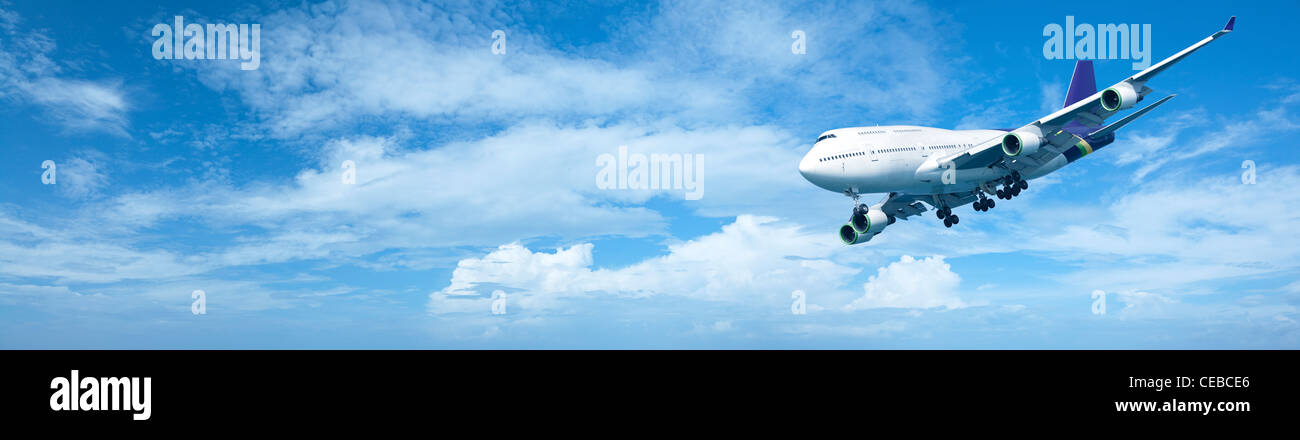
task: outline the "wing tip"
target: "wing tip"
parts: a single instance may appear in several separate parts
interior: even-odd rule
[[[1223,31],[1230,32],[1234,30],[1236,16],[1232,16],[1227,23],[1223,29]]]

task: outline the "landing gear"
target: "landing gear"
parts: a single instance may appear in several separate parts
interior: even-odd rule
[[[997,204],[993,200],[986,198],[983,192],[978,192],[979,200],[974,203],[973,206],[976,211],[981,211],[986,212]]]
[[[945,206],[941,206],[936,209],[936,215],[939,219],[943,220],[945,227],[950,227],[955,224],[957,224],[959,220],[958,216],[954,215],[949,207]]]
[[[1023,180],[1018,172],[1014,172],[1001,180],[1003,186],[995,191],[998,198],[1008,200],[1017,196],[1029,187],[1027,181]]]

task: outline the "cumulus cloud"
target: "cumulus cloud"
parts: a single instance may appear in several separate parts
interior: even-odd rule
[[[449,286],[430,295],[430,311],[436,314],[486,309],[490,290],[500,287],[513,291],[511,299],[526,308],[553,308],[559,299],[598,294],[631,297],[665,295],[712,301],[746,302],[753,304],[785,304],[793,290],[824,292],[833,290],[859,270],[833,261],[830,256],[839,245],[826,239],[830,234],[814,235],[772,218],[741,216],[718,232],[686,242],[670,245],[666,255],[647,259],[620,269],[593,268],[592,244],[585,243],[559,249],[552,253],[534,252],[517,244],[507,244],[483,257],[462,260],[453,273]]]
[[[845,307],[848,311],[875,308],[932,308],[941,307],[949,309],[961,308],[967,306],[957,294],[961,279],[959,275],[953,272],[942,256],[935,256],[919,259],[904,254],[900,260],[878,270],[863,287],[865,294]]]

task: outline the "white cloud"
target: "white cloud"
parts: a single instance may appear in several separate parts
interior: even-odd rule
[[[41,240],[33,242],[31,234],[5,234],[0,243],[0,274],[7,277],[32,278],[48,278],[60,283],[71,282],[87,282],[102,283],[136,279],[163,279],[200,273],[210,268],[175,253],[163,250],[138,250],[128,245],[106,242],[103,237],[84,239],[71,234],[46,230],[41,230],[37,236]]]
[[[77,131],[100,131],[126,137],[127,120],[125,115],[130,108],[120,83],[116,81],[91,81],[63,77],[61,67],[51,60],[51,54],[56,48],[54,41],[39,30],[27,29],[20,26],[21,19],[15,12],[0,10],[0,62],[0,96],[33,103],[43,107],[54,121],[69,129]]]
[[[830,336],[843,336],[859,338],[889,336],[903,333],[907,326],[905,322],[900,320],[890,320],[882,322],[867,324],[859,324],[855,325],[849,324],[834,325],[828,324],[799,324],[787,326],[785,331],[792,334],[821,337]]]
[[[45,106],[55,120],[70,129],[91,131],[100,130],[126,137],[127,120],[125,115],[129,107],[119,84],[108,82],[96,82],[48,77],[43,77],[21,84],[20,87],[33,102]]]
[[[1167,296],[1143,291],[1123,291],[1117,293],[1118,299],[1126,305],[1120,310],[1119,315],[1124,318],[1136,317],[1145,318],[1161,318],[1169,316],[1171,308],[1178,307],[1177,301]]]
[[[904,254],[900,260],[878,270],[863,287],[865,294],[845,307],[847,311],[877,308],[932,308],[941,307],[949,309],[961,308],[967,306],[957,294],[961,279],[959,275],[953,272],[942,256],[935,256],[919,259]]]
[[[741,216],[719,232],[670,246],[666,255],[650,258],[621,269],[593,268],[592,245],[587,243],[560,249],[553,253],[535,253],[517,244],[503,245],[484,257],[461,260],[453,274],[449,286],[430,295],[430,311],[436,314],[488,310],[490,290],[501,288],[510,289],[511,303],[526,309],[551,308],[562,298],[605,294],[626,297],[665,295],[705,300],[788,306],[790,292],[802,289],[815,296],[833,291],[856,273],[856,269],[831,261],[830,255],[843,246],[828,240],[829,234],[810,235],[791,225],[783,224],[772,218]]]
[[[1182,131],[1191,128],[1200,126],[1208,116],[1206,111],[1202,109],[1182,112],[1154,119],[1159,130],[1126,130],[1118,132],[1116,142],[1117,144],[1106,150],[1111,161],[1117,165],[1127,165],[1135,163],[1146,163],[1157,155],[1167,155]],[[1134,181],[1139,180],[1155,168],[1134,175]]]
[[[91,151],[87,151],[78,156],[56,163],[56,187],[64,194],[73,198],[82,198],[97,195],[104,186],[108,184],[109,180],[108,176],[98,164],[104,160],[104,155]]]
[[[125,237],[141,228],[179,219],[218,234],[249,227],[270,232],[251,238],[238,237],[198,253],[165,255],[188,262],[181,274],[226,267],[325,258],[359,258],[384,250],[487,245],[542,236],[570,239],[610,235],[645,236],[664,234],[666,222],[657,212],[638,206],[654,197],[680,197],[677,193],[596,190],[594,158],[626,144],[632,151],[701,154],[705,159],[705,199],[685,206],[702,215],[723,217],[751,213],[821,218],[820,209],[787,209],[802,194],[819,193],[793,171],[806,143],[775,127],[728,125],[743,100],[767,98],[769,87],[749,88],[758,78],[830,96],[851,92],[850,101],[895,110],[902,101],[911,112],[927,112],[952,89],[938,72],[952,65],[927,38],[941,33],[901,31],[934,29],[942,23],[916,5],[842,5],[864,16],[905,22],[886,27],[877,20],[826,22],[821,11],[792,5],[671,3],[578,55],[548,48],[552,44],[526,24],[499,22],[493,6],[464,6],[472,10],[441,11],[413,2],[355,1],[281,10],[258,20],[278,32],[263,34],[263,64],[254,72],[213,65],[197,71],[201,81],[220,90],[234,90],[279,134],[288,135],[376,115],[465,120],[508,120],[514,124],[497,135],[420,150],[393,138],[354,136],[327,142],[314,167],[303,168],[289,184],[273,179],[232,187],[217,169],[188,186],[122,193],[81,212],[118,240],[96,240],[124,252],[138,246]],[[83,120],[114,125],[113,116],[129,107],[119,95],[92,88],[93,83],[50,80],[41,94],[43,101],[75,107]],[[623,115],[624,110],[639,116],[625,122],[592,121],[561,123],[532,119],[515,122],[521,114],[564,120],[566,115]],[[789,27],[807,30],[814,41],[808,58],[789,55]],[[508,55],[499,58],[489,52],[491,29],[508,28]],[[341,161],[356,161],[358,185],[340,185]],[[106,279],[103,273],[78,273],[66,264],[56,275],[68,279]],[[89,93],[77,99],[56,92],[78,87]],[[628,49],[652,56],[633,61],[623,52]],[[816,208],[837,204],[833,196],[814,201]],[[816,62],[838,53],[850,54],[836,63]],[[816,239],[834,245],[833,227]],[[716,68],[720,76],[700,75],[702,67]],[[906,75],[906,88],[888,81]],[[724,75],[734,87],[717,87]],[[869,48],[857,46],[868,33]],[[848,80],[854,87],[833,86]],[[23,273],[51,273],[31,268]]]
[[[661,107],[672,108],[716,101],[713,89],[696,84],[682,83],[635,66],[618,66],[599,59],[577,57],[552,49],[543,36],[531,34],[525,24],[501,21],[498,6],[462,4],[444,9],[414,2],[361,0],[333,2],[304,9],[288,8],[259,18],[263,26],[278,32],[262,34],[262,67],[252,72],[234,69],[199,69],[199,79],[216,88],[237,90],[245,102],[265,117],[272,134],[289,137],[308,129],[316,131],[352,121],[359,115],[406,116],[421,119],[444,117],[459,121],[512,120],[534,115],[602,115],[628,109],[648,111]],[[491,33],[499,28],[507,31],[505,55],[491,53]]]
[[[1241,184],[1236,168],[1220,176],[1197,179],[1169,178],[1147,182],[1136,192],[1121,195],[1113,204],[1056,212],[1049,206],[1039,206],[1031,217],[1025,219],[1023,250],[1044,251],[1061,261],[1081,261],[1082,268],[1063,277],[1066,282],[1111,290],[1175,289],[1203,282],[1282,273],[1300,267],[1300,237],[1290,231],[1290,226],[1300,221],[1300,216],[1290,207],[1300,203],[1300,196],[1290,189],[1300,185],[1300,167],[1286,167],[1258,169],[1260,177],[1255,185]]]
[[[730,216],[749,209],[764,213],[780,213],[798,194],[817,191],[799,177],[793,168],[800,154],[787,134],[769,127],[724,127],[685,129],[669,124],[647,127],[625,124],[565,128],[542,122],[528,122],[479,141],[454,143],[431,149],[408,149],[394,138],[358,137],[327,142],[312,167],[300,170],[291,182],[246,184],[238,188],[225,183],[206,181],[182,187],[123,193],[87,208],[81,215],[96,219],[96,228],[123,234],[164,221],[183,220],[217,232],[249,224],[271,232],[251,240],[236,239],[198,258],[217,267],[336,257],[357,257],[389,249],[417,249],[465,245],[482,246],[546,235],[570,239],[611,235],[638,237],[664,234],[665,220],[656,212],[638,205],[658,196],[707,215]],[[596,187],[597,156],[616,152],[621,144],[633,152],[697,154],[705,158],[700,170],[704,199],[684,202],[685,191],[603,190]],[[356,185],[342,184],[344,160],[355,162]],[[103,174],[90,173],[88,182],[104,183]]]
[[[1049,114],[1061,108],[1065,100],[1066,88],[1059,82],[1040,82],[1039,86],[1041,97],[1039,112],[1045,115]]]
[[[1215,131],[1197,133],[1193,140],[1181,139],[1179,135],[1187,128],[1204,124],[1204,120],[1198,113],[1175,118],[1173,123],[1167,127],[1163,135],[1138,137],[1137,149],[1120,155],[1116,164],[1141,163],[1131,179],[1137,183],[1150,174],[1172,163],[1177,163],[1229,149],[1239,149],[1269,138],[1275,138],[1284,133],[1300,130],[1300,120],[1293,116],[1288,108],[1283,104],[1275,107],[1260,107],[1253,115],[1243,118],[1234,118]]]
[[[568,240],[614,235],[637,237],[663,235],[666,223],[659,213],[638,205],[656,197],[681,201],[684,191],[609,191],[596,188],[596,157],[626,145],[634,152],[700,154],[705,157],[702,177],[706,191],[702,200],[677,203],[711,215],[728,215],[746,209],[777,214],[801,193],[817,191],[799,178],[793,167],[800,155],[789,136],[770,127],[721,127],[687,130],[668,123],[646,128],[632,124],[568,127],[542,122],[528,122],[479,141],[454,143],[431,149],[410,149],[394,138],[358,137],[328,141],[312,165],[287,182],[256,182],[236,187],[222,181],[208,181],[99,198],[58,222],[66,224],[62,229],[48,229],[14,219],[39,237],[11,236],[0,242],[9,265],[0,265],[0,275],[52,277],[67,281],[111,282],[116,280],[184,276],[222,268],[318,259],[348,261],[391,250],[406,252],[457,246],[483,246],[547,235]],[[94,195],[110,180],[102,167],[103,155],[85,153],[76,158],[59,162],[58,186],[72,196]],[[177,222],[230,239],[198,250],[140,243],[140,230]],[[356,165],[356,185],[343,185],[341,163],[351,159]],[[399,258],[366,262],[368,267],[405,264]],[[835,245],[832,227],[812,241]],[[252,228],[266,233],[234,233]]]
[[[264,27],[278,30],[262,34],[262,65],[257,71],[241,71],[232,66],[196,69],[199,80],[217,90],[235,90],[274,136],[289,137],[342,127],[374,116],[438,122],[505,122],[541,116],[554,119],[675,117],[703,123],[724,124],[772,106],[772,100],[810,102],[837,101],[845,115],[860,114],[862,105],[881,115],[903,114],[929,116],[961,89],[947,73],[960,61],[950,40],[954,24],[924,6],[851,2],[828,5],[785,4],[770,2],[668,2],[641,16],[623,17],[605,39],[574,50],[557,50],[549,30],[503,18],[511,15],[496,5],[465,4],[436,9],[416,2],[356,0],[281,10],[258,18]],[[796,56],[790,52],[792,30],[805,30],[810,38],[808,54]],[[490,51],[492,31],[506,30],[507,54],[497,56]],[[853,15],[855,20],[826,20],[827,15]],[[783,111],[776,107],[776,114],[804,118],[800,113]]]

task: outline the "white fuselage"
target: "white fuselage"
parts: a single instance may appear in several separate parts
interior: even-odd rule
[[[868,193],[941,194],[971,191],[984,183],[1008,174],[1004,168],[984,167],[954,170],[947,181],[942,177],[946,169],[938,160],[980,145],[1000,143],[1006,132],[999,130],[957,130],[912,126],[880,126],[835,129],[824,133],[800,162],[799,171],[808,180],[819,187],[836,192]],[[1066,165],[1065,157],[1059,157],[1023,176],[1027,179],[1039,177]]]

